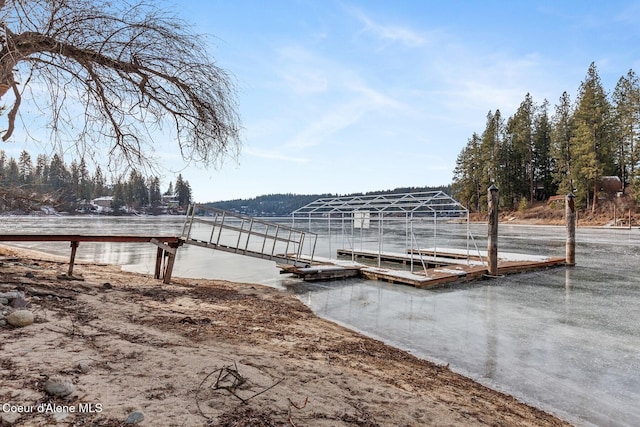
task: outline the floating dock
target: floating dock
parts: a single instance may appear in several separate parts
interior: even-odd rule
[[[342,257],[349,257],[363,262],[323,259],[315,259],[309,267],[299,268],[292,265],[278,265],[282,273],[290,273],[307,281],[330,280],[358,277],[408,285],[420,288],[429,288],[481,279],[490,277],[485,262],[486,254],[481,251],[472,256],[467,256],[467,250],[445,248],[436,250],[432,248],[412,250],[407,253],[396,252],[358,251],[339,249],[336,253]],[[565,265],[565,259],[550,257],[512,253],[498,253],[498,276],[550,268]],[[414,271],[369,265],[364,262],[376,260],[388,264],[394,263],[405,266],[413,263]]]

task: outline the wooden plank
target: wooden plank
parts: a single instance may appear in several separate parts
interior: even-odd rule
[[[167,256],[167,263],[164,271],[163,280],[164,283],[170,283],[174,263],[177,250],[184,242],[181,238],[174,236],[152,236],[130,235],[102,235],[80,234],[0,234],[0,241],[11,242],[58,242],[69,241],[71,244],[71,254],[67,276],[72,277],[77,249],[80,242],[87,242],[102,243],[106,242],[115,243],[153,243],[158,247],[154,274],[154,278],[159,279],[162,274],[161,264],[164,257]]]
[[[50,242],[63,241],[74,242],[105,242],[140,243],[150,242],[154,239],[166,243],[177,243],[181,241],[180,237],[172,236],[152,236],[130,235],[102,235],[80,234],[58,234],[54,235],[48,234],[0,234],[0,241],[25,242],[43,241]]]
[[[322,265],[324,266],[308,267],[303,267],[287,266],[286,271],[299,277],[306,281],[312,281],[329,280],[351,278],[360,276],[360,267],[345,267],[333,265]]]

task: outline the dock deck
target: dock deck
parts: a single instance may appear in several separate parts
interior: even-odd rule
[[[283,273],[290,273],[306,281],[329,280],[356,277],[361,277],[374,280],[380,280],[422,288],[429,288],[481,279],[489,277],[488,268],[480,259],[486,259],[486,254],[481,253],[475,256],[466,256],[466,250],[444,248],[436,251],[430,248],[418,250],[414,250],[413,257],[414,271],[393,268],[377,267],[354,261],[322,259],[314,259],[314,263],[307,268],[279,265]],[[565,265],[565,258],[511,253],[498,253],[498,276],[549,268]],[[407,265],[412,262],[412,253],[365,251],[355,251],[340,249],[336,252],[341,256],[365,261],[380,260],[386,263],[393,263]],[[422,268],[422,261],[427,268]]]
[[[163,283],[170,283],[173,268],[176,254],[178,248],[183,245],[184,241],[177,236],[141,235],[112,235],[90,234],[44,234],[0,234],[0,242],[70,242],[71,252],[67,276],[72,277],[74,268],[76,252],[80,242],[143,243],[151,243],[157,246],[157,253],[154,278],[158,279],[163,279]]]

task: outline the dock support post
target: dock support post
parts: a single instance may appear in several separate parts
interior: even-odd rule
[[[491,276],[497,276],[498,270],[498,216],[499,194],[498,188],[493,183],[488,189],[488,244],[487,248],[488,258],[488,274]]]
[[[567,266],[575,266],[575,244],[576,222],[575,197],[571,191],[565,198],[565,214],[567,234],[566,247],[566,258],[565,262]]]
[[[162,278],[162,264],[164,256],[164,250],[160,247],[157,248],[156,260],[154,276],[155,279],[159,279]]]
[[[162,278],[159,276],[163,276],[163,284],[170,284],[173,269],[178,248],[182,245],[184,241],[180,240],[176,242],[167,243],[159,241],[160,240],[154,238],[149,241],[158,247],[156,260],[155,273],[155,278]],[[162,269],[162,261],[165,260],[164,272]]]
[[[166,266],[164,274],[163,283],[166,284],[170,284],[171,282],[171,278],[175,261],[176,253],[177,248],[173,251],[167,251],[167,255],[168,257]]]
[[[71,241],[71,253],[69,266],[67,276],[71,277],[73,274],[74,265],[77,248],[79,246],[79,242],[77,241]]]

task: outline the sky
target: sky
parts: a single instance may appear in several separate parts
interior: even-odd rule
[[[573,101],[591,63],[595,62],[605,89],[612,92],[618,79],[630,69],[640,73],[640,1],[466,1],[232,0],[185,0],[175,6],[177,14],[192,24],[194,32],[208,35],[210,52],[218,65],[229,72],[237,89],[238,110],[242,123],[242,147],[239,159],[226,159],[216,170],[182,164],[172,156],[161,179],[166,186],[179,171],[190,183],[196,202],[218,201],[278,193],[314,194],[319,193],[345,194],[406,187],[446,185],[451,183],[457,155],[474,132],[483,132],[487,113],[499,109],[505,118],[513,114],[528,92],[539,105],[547,98],[551,112],[565,90]],[[170,147],[173,141],[157,141],[160,147]],[[15,143],[13,149],[19,153],[26,143]]]

